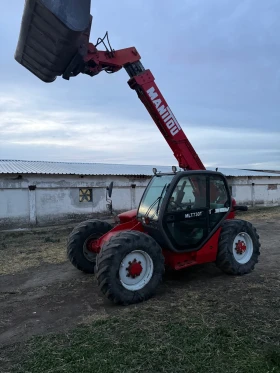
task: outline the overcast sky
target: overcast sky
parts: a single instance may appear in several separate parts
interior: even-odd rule
[[[93,22],[90,39],[94,42],[108,30],[113,49],[135,46],[141,54],[143,66],[152,70],[161,91],[195,149],[206,166],[270,169],[280,169],[280,0],[141,0],[135,1],[125,0],[92,1]],[[20,0],[0,1],[0,40],[1,44],[0,93],[0,159],[42,160],[167,165],[177,164],[172,153],[142,104],[127,84],[128,76],[124,70],[110,76],[104,73],[92,78],[80,75],[68,81],[58,78],[54,83],[48,84],[42,82],[14,60],[24,1]]]

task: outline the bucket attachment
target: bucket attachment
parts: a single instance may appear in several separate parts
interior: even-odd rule
[[[17,47],[15,54],[15,60],[25,67],[40,79],[45,82],[53,82],[57,76],[63,75],[67,69],[73,75],[78,64],[83,62],[82,58],[87,52],[92,16],[91,18],[90,11],[91,0],[26,0],[25,3],[20,32]]]

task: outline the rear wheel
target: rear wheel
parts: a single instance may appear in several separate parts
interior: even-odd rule
[[[89,273],[94,273],[94,266],[95,266],[98,247],[96,247],[96,251],[93,251],[94,247],[94,242],[103,235],[112,229],[112,226],[108,223],[104,221],[96,220],[88,220],[81,223],[73,229],[69,236],[67,246],[67,255],[71,263],[78,269],[84,272]]]
[[[226,220],[223,224],[219,240],[216,264],[221,270],[229,274],[238,275],[243,275],[251,272],[254,268],[260,254],[260,246],[259,237],[255,229],[251,223],[241,220]]]
[[[144,233],[133,231],[124,231],[115,235],[102,247],[98,257],[96,268],[96,275],[99,287],[105,296],[115,303],[125,305],[136,303],[146,300],[153,296],[162,279],[163,274],[165,269],[164,264],[164,259],[161,248],[153,238]]]

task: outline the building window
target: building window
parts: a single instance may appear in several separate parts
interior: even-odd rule
[[[91,189],[81,188],[83,189],[79,189],[79,202],[92,202],[92,189]]]
[[[277,184],[268,184],[268,188],[266,189],[271,190],[277,190]]]

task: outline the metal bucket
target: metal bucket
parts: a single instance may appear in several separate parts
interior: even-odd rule
[[[25,3],[20,32],[17,46],[15,54],[15,60],[29,70],[40,79],[45,82],[53,82],[57,76],[61,76],[79,51],[81,55],[87,53],[87,45],[82,46],[89,36],[91,25],[91,19],[90,10],[91,0],[26,0]]]

